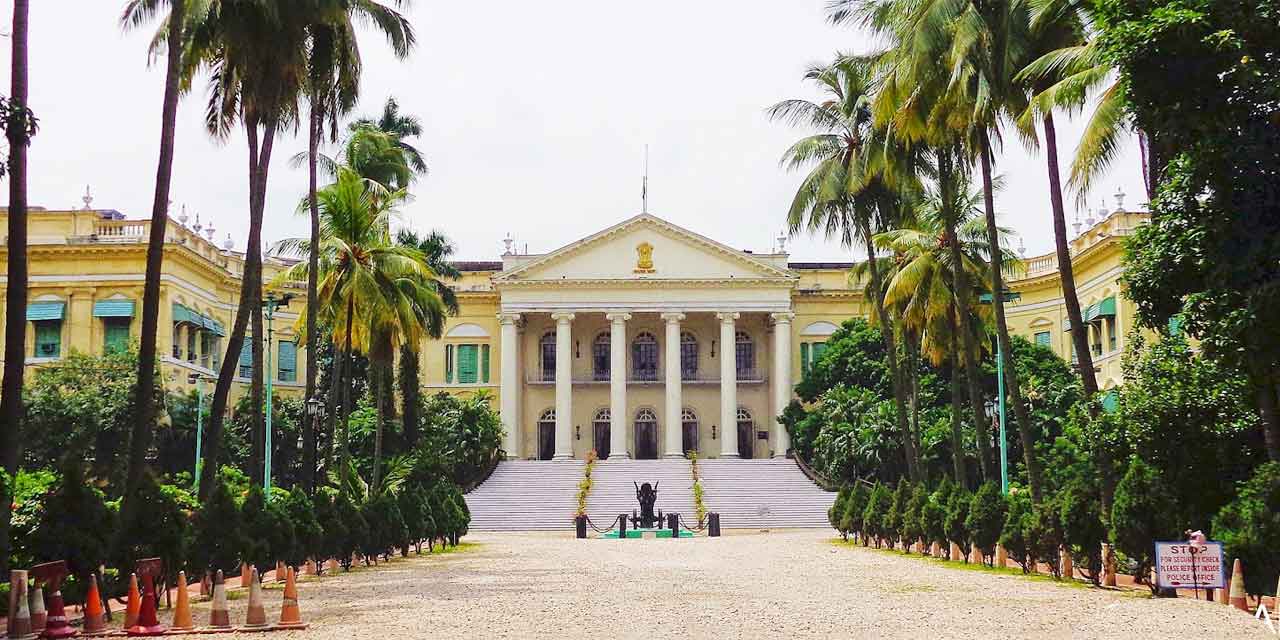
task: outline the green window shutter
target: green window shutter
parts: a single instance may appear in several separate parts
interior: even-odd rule
[[[472,344],[458,345],[458,383],[475,383],[477,379],[477,345]]]
[[[104,318],[104,352],[109,354],[127,351],[130,335],[130,317],[112,317]]]
[[[807,373],[810,368],[811,363],[810,358],[810,344],[806,342],[801,344],[802,375]]]
[[[482,382],[487,384],[490,380],[490,345],[486,344],[481,346],[481,364]]]
[[[297,347],[296,343],[289,341],[283,341],[279,343],[278,368],[278,380],[284,382],[296,382],[296,369]]]
[[[1168,331],[1171,336],[1179,336],[1182,332],[1182,320],[1180,316],[1170,316],[1168,323]]]
[[[60,357],[61,325],[61,320],[41,320],[34,322],[35,328],[35,348],[34,357],[43,358],[55,358]]]
[[[445,384],[453,384],[454,356],[454,345],[446,345],[445,350]]]
[[[62,320],[66,303],[60,302],[35,302],[28,305],[26,313],[26,319],[33,322],[51,320]]]
[[[1049,347],[1051,346],[1051,333],[1047,331],[1042,332],[1037,332],[1035,335],[1035,343],[1040,346]]]
[[[1116,389],[1112,389],[1107,391],[1106,391],[1102,398],[1102,408],[1108,413],[1114,413],[1118,408],[1118,394]]]
[[[94,317],[112,318],[130,318],[134,316],[134,301],[125,299],[113,299],[109,300],[101,300],[94,303],[93,314]]]
[[[246,335],[243,342],[239,362],[239,377],[246,378],[251,377],[252,373],[252,336]]]
[[[814,343],[812,347],[812,353],[813,363],[819,362],[826,349],[826,345],[823,341],[819,343]]]

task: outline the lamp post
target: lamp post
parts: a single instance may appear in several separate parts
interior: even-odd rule
[[[188,384],[195,384],[198,396],[197,414],[196,418],[197,424],[197,431],[195,447],[195,457],[193,490],[198,496],[203,464],[202,455],[202,443],[203,437],[202,420],[204,396],[205,391],[204,382],[210,378],[204,375],[193,373],[188,375]]]
[[[276,298],[274,292],[271,292],[260,302],[265,311],[265,317],[267,324],[267,333],[264,356],[265,373],[265,417],[264,470],[263,483],[264,493],[269,500],[271,490],[272,456],[272,412],[273,378],[271,362],[271,352],[273,332],[273,322],[274,312],[280,308],[287,307],[293,296],[285,293],[281,298]]]
[[[306,400],[304,410],[313,434],[317,434],[319,430],[319,424],[323,411],[323,402],[314,396]],[[315,464],[313,459],[312,464],[312,468],[306,469],[304,478],[308,492],[310,493],[314,491]]]
[[[1006,410],[1004,366],[1003,359],[1003,347],[997,335],[996,346],[997,384],[997,404],[998,408],[1001,466],[1002,493],[1008,495],[1008,476],[1007,472],[1008,462],[1006,427]],[[1015,301],[1020,299],[1020,294],[1005,289],[1001,294],[1001,300]],[[994,304],[992,294],[981,294],[978,301],[983,304]]]

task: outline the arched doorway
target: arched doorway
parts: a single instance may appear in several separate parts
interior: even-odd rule
[[[611,434],[610,429],[611,416],[609,408],[602,408],[597,411],[593,419],[593,426],[594,448],[599,459],[607,459],[610,455]]]
[[[747,409],[739,407],[737,411],[737,423],[739,450],[739,456],[743,459],[749,459],[754,458],[755,440],[755,431],[753,418]]]
[[[555,409],[551,408],[544,411],[538,419],[537,426],[538,459],[543,460],[550,460],[554,457],[555,441],[555,432],[556,414]]]
[[[658,451],[657,432],[657,420],[656,415],[651,409],[645,408],[639,410],[636,414],[634,423],[635,459],[656,459]]]
[[[682,452],[687,453],[691,451],[698,452],[698,430],[699,428],[697,414],[690,408],[687,407],[682,410]]]

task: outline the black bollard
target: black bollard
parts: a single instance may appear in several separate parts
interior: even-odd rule
[[[720,514],[717,512],[708,513],[708,533],[709,537],[720,537],[721,533],[720,526]]]
[[[575,518],[576,538],[581,539],[585,539],[587,536],[586,531],[587,521],[585,515],[577,515]]]
[[[618,519],[619,529],[619,540],[626,540],[627,526],[627,516],[625,513],[619,515]]]
[[[668,515],[668,523],[674,540],[679,538],[679,513],[672,513]]]

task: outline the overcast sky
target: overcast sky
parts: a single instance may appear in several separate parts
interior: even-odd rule
[[[650,145],[650,212],[738,248],[769,251],[800,177],[778,168],[779,155],[804,132],[767,120],[765,109],[782,98],[817,96],[800,81],[807,64],[872,46],[863,33],[824,22],[824,0],[720,0],[608,3],[568,0],[529,3],[416,1],[409,14],[419,37],[417,49],[407,61],[394,60],[381,40],[367,33],[361,42],[365,70],[359,114],[375,114],[389,95],[422,120],[425,132],[415,143],[425,154],[432,172],[416,184],[401,223],[421,229],[440,228],[456,242],[461,259],[497,259],[507,232],[531,252],[547,251],[639,213],[644,145]],[[78,206],[86,184],[92,187],[94,208],[116,208],[134,219],[150,216],[159,132],[163,69],[147,65],[146,46],[153,28],[123,34],[118,27],[120,0],[37,0],[31,3],[31,103],[42,124],[31,150],[30,202],[52,208]],[[204,89],[200,85],[180,103],[172,195],[174,216],[182,205],[243,247],[247,229],[247,153],[241,130],[225,143],[213,142],[203,128]],[[1052,250],[1043,155],[1028,153],[1011,137],[997,164],[1008,185],[996,201],[1004,222],[1022,234],[1030,256]],[[306,221],[294,213],[306,187],[305,169],[290,169],[287,158],[306,147],[305,135],[278,139],[271,169],[264,236],[269,240],[306,233]],[[1131,205],[1142,201],[1139,157],[1129,140],[1111,173],[1088,199],[1093,209],[1122,187]],[[792,260],[848,260],[849,252],[820,238],[800,237],[789,244]],[[1080,127],[1059,119],[1065,167]],[[4,38],[0,76],[7,94],[10,42]],[[7,34],[13,0],[0,0]]]

